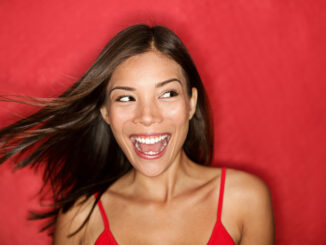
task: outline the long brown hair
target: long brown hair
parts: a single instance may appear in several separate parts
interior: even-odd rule
[[[191,88],[195,87],[198,91],[198,96],[196,112],[189,124],[189,131],[184,146],[184,151],[193,162],[209,165],[212,157],[213,140],[212,123],[209,113],[209,107],[206,94],[197,70],[187,50],[175,33],[163,26],[149,26],[140,24],[126,28],[113,37],[105,47],[89,70],[75,83],[60,96],[51,101],[35,100],[31,103],[41,105],[41,109],[35,113],[15,123],[4,128],[0,132],[0,164],[12,157],[16,160],[17,169],[28,166],[36,167],[43,166],[44,172],[43,176],[44,186],[51,185],[53,196],[53,206],[51,211],[43,213],[34,214],[33,218],[52,218],[50,223],[43,228],[43,230],[48,228],[55,224],[59,210],[66,212],[79,198],[84,197],[85,201],[95,193],[98,193],[96,200],[90,213],[80,229],[86,224],[98,200],[108,187],[132,168],[113,136],[110,126],[106,124],[99,111],[106,99],[106,88],[113,72],[117,66],[130,57],[146,52],[154,48],[177,62],[182,68],[187,82],[188,94],[191,95]],[[14,101],[7,97],[2,97],[2,101]]]

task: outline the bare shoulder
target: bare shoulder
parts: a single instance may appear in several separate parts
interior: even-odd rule
[[[262,201],[267,199],[268,201],[270,198],[270,192],[268,187],[264,181],[260,178],[259,177],[247,172],[239,170],[231,169],[232,168],[228,169],[227,170],[227,176],[229,187],[230,188],[232,188],[232,192],[237,194],[239,198],[243,198],[247,201]]]
[[[226,184],[228,188],[229,197],[238,213],[238,216],[241,221],[242,230],[241,239],[241,245],[248,244],[273,244],[274,240],[274,227],[272,205],[271,195],[268,187],[262,179],[252,174],[243,171],[232,169],[227,170]]]
[[[73,236],[69,236],[78,230],[84,222],[88,216],[92,208],[94,202],[94,198],[92,197],[86,200],[82,196],[68,211],[64,212],[61,210],[58,216],[55,228],[54,239],[54,245],[59,244],[79,244],[85,233],[87,229],[87,225],[83,226],[83,228]]]

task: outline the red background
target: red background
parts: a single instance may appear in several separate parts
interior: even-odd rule
[[[153,1],[107,0],[79,0],[45,1],[25,0],[17,1],[1,0],[0,5],[0,94],[19,94],[37,96],[56,96],[85,72],[107,41],[120,30],[129,25],[141,22],[167,25],[181,37],[192,55],[207,89],[214,110],[215,128],[215,161],[226,166],[244,170],[258,175],[267,183],[271,190],[275,215],[276,235],[276,244],[326,244],[325,179],[326,102],[325,97],[326,34],[325,1],[287,0],[200,0],[196,1],[176,0]],[[51,240],[45,233],[38,233],[41,223],[26,220],[27,210],[39,207],[39,201],[36,195],[41,183],[40,175],[28,169],[12,173],[10,163],[0,166],[0,244],[50,244]],[[18,119],[17,115],[36,110],[30,107],[2,103],[0,107],[1,127]]]

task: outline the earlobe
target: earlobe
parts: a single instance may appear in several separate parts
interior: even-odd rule
[[[192,95],[190,99],[190,106],[189,115],[189,119],[190,121],[195,113],[197,104],[197,99],[198,93],[196,88],[194,86],[192,89]]]
[[[110,124],[110,122],[107,110],[105,106],[102,106],[100,110],[102,117],[107,124]]]

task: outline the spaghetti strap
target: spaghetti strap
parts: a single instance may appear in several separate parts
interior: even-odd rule
[[[104,208],[102,203],[100,199],[99,199],[97,203],[98,206],[102,217],[102,219],[104,223],[105,229],[108,230],[109,230],[109,224]],[[97,194],[95,194],[95,197],[97,197]]]
[[[225,178],[226,172],[226,168],[223,167],[221,170],[221,174],[220,189],[218,205],[217,220],[219,221],[221,220],[221,216],[223,201],[224,192]]]

